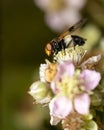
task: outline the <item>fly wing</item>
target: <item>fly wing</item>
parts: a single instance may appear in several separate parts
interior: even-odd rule
[[[70,34],[77,30],[78,29],[85,23],[86,19],[82,19],[74,25],[72,26],[66,31],[59,36],[59,40],[62,40],[65,36]]]
[[[82,19],[74,25],[69,28],[68,31],[71,33],[75,31],[81,27],[86,21],[86,19]]]

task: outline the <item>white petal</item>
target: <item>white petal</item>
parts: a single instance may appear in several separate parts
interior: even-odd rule
[[[68,98],[64,96],[61,96],[53,98],[49,104],[50,114],[52,116],[62,119],[66,117],[72,110],[72,103],[69,98]]]
[[[98,56],[93,56],[89,58],[80,65],[82,68],[86,68],[88,64],[89,65],[94,65],[99,62],[100,58],[101,60],[101,55],[96,55]]]
[[[66,26],[64,21],[66,20],[62,20],[62,17],[60,13],[54,12],[56,13],[47,13],[45,16],[45,20],[49,27],[53,30],[57,32],[61,32],[65,29],[65,25]]]
[[[45,82],[46,81],[45,78],[45,70],[47,69],[48,65],[46,64],[41,64],[39,69],[41,70],[39,71],[40,77],[40,81]]]
[[[49,6],[50,2],[50,0],[34,0],[34,3],[43,10],[46,11],[48,6]]]
[[[89,112],[90,103],[90,99],[88,94],[84,93],[84,94],[77,95],[74,100],[74,103],[75,109],[78,113],[83,114],[88,114]]]
[[[57,125],[60,121],[61,119],[57,117],[51,116],[50,124],[53,125]]]
[[[83,70],[80,76],[81,76],[81,77],[84,81],[83,86],[84,84],[85,88],[87,91],[95,89],[99,83],[99,82],[101,78],[101,77],[100,73],[95,71],[96,70],[90,70],[86,69],[84,70]]]
[[[72,62],[68,61],[64,61],[66,62],[60,64],[58,68],[58,73],[60,74],[60,78],[63,74],[65,75],[72,76],[74,74],[75,68]]]
[[[74,9],[79,10],[83,8],[86,3],[87,0],[65,0],[70,7]]]

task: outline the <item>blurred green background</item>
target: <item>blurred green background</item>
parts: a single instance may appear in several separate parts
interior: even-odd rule
[[[42,113],[40,113],[43,109],[41,111],[37,112],[37,108],[33,108],[32,99],[27,93],[32,82],[38,79],[38,68],[40,63],[44,61],[45,57],[44,48],[46,42],[50,40],[50,36],[54,35],[53,34],[47,26],[45,25],[43,17],[43,13],[34,5],[33,0],[3,0],[2,3],[2,30],[3,28],[2,35],[3,42],[2,47],[2,126],[1,130],[10,130],[12,129],[17,130],[40,129],[36,127],[43,127],[39,125],[41,124],[42,126],[42,118],[41,120]],[[39,113],[41,118],[35,118],[39,116]],[[31,109],[35,109],[34,111]],[[36,114],[35,112],[36,109]]]
[[[44,48],[45,44],[57,35],[49,28],[44,21],[44,13],[34,4],[33,0],[2,0],[2,33],[1,37],[2,43],[2,77],[1,98],[2,118],[1,122],[2,124],[0,130],[47,130],[52,129],[56,130],[60,128],[60,126],[56,127],[51,127],[49,123],[49,112],[48,108],[41,107],[38,105],[32,105],[33,101],[31,97],[27,93],[32,82],[39,79],[38,71],[40,63],[44,63],[44,59],[47,57],[44,52]],[[99,29],[94,31],[96,35],[98,34],[96,44],[102,39],[104,30],[104,0],[88,0],[86,6],[82,11],[83,16],[88,18],[91,23]],[[87,26],[86,29],[89,33],[90,29]],[[94,34],[91,38],[96,40]]]

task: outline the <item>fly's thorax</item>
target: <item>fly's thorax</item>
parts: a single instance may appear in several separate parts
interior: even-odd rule
[[[72,39],[71,35],[68,35],[63,38],[66,45],[67,48],[72,41]]]

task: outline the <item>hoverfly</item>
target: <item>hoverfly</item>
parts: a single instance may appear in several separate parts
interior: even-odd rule
[[[72,35],[72,33],[78,29],[85,23],[85,19],[84,19],[82,20],[81,20],[77,23],[69,28],[68,30],[63,33],[58,37],[57,37],[52,40],[46,45],[45,50],[46,54],[49,56],[52,54],[57,54],[59,51],[64,50],[65,50],[65,48],[69,47],[72,43],[75,48],[76,45],[83,46],[81,45],[85,44],[86,39],[76,35]]]

